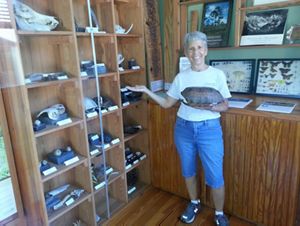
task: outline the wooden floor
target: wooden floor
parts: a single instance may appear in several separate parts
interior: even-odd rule
[[[140,196],[135,199],[127,206],[115,215],[107,222],[103,225],[110,226],[156,226],[156,225],[163,226],[183,226],[188,224],[181,223],[178,218],[183,211],[184,211],[188,201],[184,199],[171,194],[152,187],[150,187]],[[201,226],[215,226],[214,221],[214,210],[203,206],[202,210],[195,220],[193,224],[188,225]],[[249,223],[232,216],[229,216],[230,226],[254,226],[254,224]]]

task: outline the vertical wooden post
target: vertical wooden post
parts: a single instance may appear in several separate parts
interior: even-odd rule
[[[165,83],[171,83],[174,77],[178,70],[178,61],[180,50],[180,19],[179,14],[180,16],[179,0],[175,2],[175,4],[173,0],[164,0],[164,10],[165,22],[164,27],[165,37],[164,50],[165,54],[164,59],[164,67]]]
[[[146,53],[148,82],[151,84],[152,81],[156,81],[163,80],[162,58],[161,39],[160,30],[160,26],[158,10],[158,5],[157,1],[146,0],[144,6],[145,17],[144,18],[144,28]]]
[[[199,14],[198,16],[198,11],[194,10],[191,12],[191,22],[190,31],[197,31],[198,25],[198,18]]]

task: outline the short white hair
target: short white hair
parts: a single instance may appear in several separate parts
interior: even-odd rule
[[[198,31],[194,31],[196,32],[190,32],[185,35],[184,42],[184,50],[187,51],[191,42],[196,41],[202,41],[207,49],[207,38],[206,34],[203,33]]]

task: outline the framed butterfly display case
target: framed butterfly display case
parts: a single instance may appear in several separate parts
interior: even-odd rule
[[[300,59],[259,59],[258,61],[256,81],[256,94],[268,95],[275,96],[296,98],[300,98]]]
[[[248,94],[252,93],[253,89],[252,88],[254,74],[255,60],[253,59],[232,59],[230,60],[210,60],[209,64],[212,66],[221,70],[225,73],[228,87],[230,91],[230,92],[235,93]]]

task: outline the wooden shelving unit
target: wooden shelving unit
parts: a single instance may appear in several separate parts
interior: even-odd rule
[[[21,68],[9,78],[4,96],[12,113],[8,118],[9,125],[13,130],[12,138],[18,141],[14,146],[14,150],[17,154],[18,175],[22,178],[20,185],[23,194],[32,193],[23,200],[27,215],[28,225],[51,225],[56,226],[71,225],[79,220],[84,225],[98,225],[104,222],[114,213],[126,205],[129,201],[126,175],[130,170],[125,170],[125,147],[130,146],[133,151],[139,151],[145,153],[148,157],[147,106],[145,99],[137,102],[128,107],[122,107],[120,87],[124,85],[146,84],[143,19],[143,0],[69,0],[65,1],[51,0],[24,0],[23,3],[40,13],[57,17],[60,23],[55,30],[48,32],[25,31],[19,30],[13,21],[15,34],[17,38],[15,60],[20,61]],[[48,126],[40,131],[34,132],[32,126],[39,112],[55,104],[63,104],[70,119],[68,123],[59,126],[55,125]],[[71,186],[63,193],[62,199],[75,189],[83,189],[82,195],[57,210],[47,209],[44,195],[50,191],[67,184]],[[56,169],[48,174],[40,171],[40,163],[47,158],[55,149],[65,149],[69,145],[75,153],[76,159],[69,164],[49,164]],[[113,110],[90,117],[86,117],[84,97],[94,98],[104,96],[112,100],[116,106]],[[81,61],[92,60],[96,63],[105,63],[107,73],[90,76],[81,76],[80,66]],[[91,155],[88,134],[97,133],[102,140],[104,132],[110,134],[114,141],[108,146],[102,145],[97,153]],[[53,81],[28,82],[27,75],[31,73],[49,73],[52,72],[64,72],[68,75],[66,79]],[[149,170],[150,165],[147,158],[133,167],[139,171],[136,184],[150,184]],[[95,25],[90,24],[89,5],[93,10],[103,33],[76,32],[75,22],[79,27],[90,27]],[[92,165],[97,166],[103,164],[105,173],[111,166],[113,171],[105,174],[100,186],[96,188],[93,182]],[[140,124],[144,130],[126,140],[123,130],[123,125]],[[115,23],[127,28],[133,23],[133,28],[129,34],[116,34],[115,29]],[[126,64],[124,72],[120,72],[117,60],[119,52],[124,56]],[[127,69],[127,61],[134,58],[141,69],[131,70]],[[139,194],[141,186],[137,186],[135,194]],[[13,15],[13,7],[11,2],[11,15]]]

